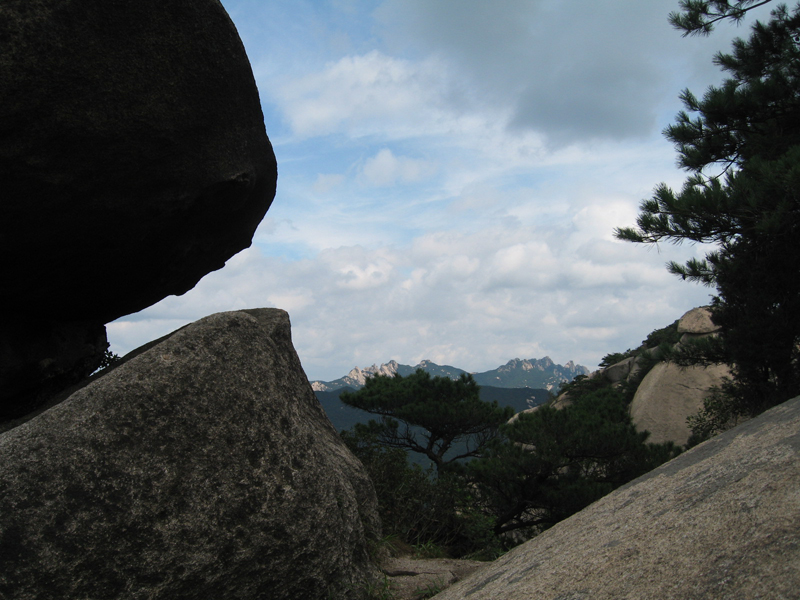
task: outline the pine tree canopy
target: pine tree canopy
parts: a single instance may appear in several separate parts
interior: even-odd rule
[[[678,193],[662,183],[651,198],[642,202],[636,228],[618,228],[614,233],[619,239],[644,243],[697,241],[717,246],[702,259],[692,259],[685,264],[669,263],[668,268],[673,274],[717,288],[712,309],[714,321],[722,327],[722,343],[714,346],[714,359],[733,364],[733,381],[725,393],[739,397],[741,414],[753,414],[800,393],[800,227],[800,3],[791,12],[783,4],[774,9],[767,23],[755,22],[748,40],[735,39],[731,53],[716,55],[715,62],[729,76],[719,87],[710,87],[701,99],[686,89],[681,96],[685,109],[663,133],[676,146],[680,166],[691,173]],[[765,2],[704,2],[689,0],[681,3],[684,13],[670,16],[673,23],[688,32],[708,33],[714,22],[726,17],[739,21],[747,11]]]
[[[368,425],[358,424],[355,428],[363,433],[371,432],[386,446],[407,449],[427,456],[440,472],[445,465],[461,459],[479,456],[487,445],[497,434],[497,427],[513,416],[513,409],[500,407],[496,402],[489,403],[479,400],[479,387],[471,375],[464,374],[457,380],[441,377],[434,377],[419,368],[415,373],[404,377],[397,375],[390,377],[378,375],[367,379],[365,387],[357,391],[343,393],[340,398],[345,404],[379,416],[381,420],[371,420]]]
[[[675,27],[684,31],[684,35],[707,35],[711,33],[715,23],[728,19],[740,23],[748,11],[771,2],[771,0],[741,0],[732,3],[725,0],[680,0],[681,12],[674,12],[669,15],[669,22]]]
[[[573,514],[614,489],[675,456],[679,450],[672,444],[646,444],[648,432],[638,432],[633,425],[626,400],[619,391],[605,386],[570,398],[572,403],[561,409],[543,405],[528,413],[522,413],[512,422],[502,427],[503,443],[494,443],[486,457],[467,465],[468,472],[481,490],[482,497],[496,516],[495,530],[497,534],[528,527],[545,528]]]

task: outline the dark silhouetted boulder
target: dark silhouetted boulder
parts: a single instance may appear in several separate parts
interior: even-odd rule
[[[800,399],[794,399],[694,448],[648,474],[615,491],[571,517],[559,523],[436,596],[436,600],[529,600],[533,599],[614,600],[623,598],[642,600],[699,600],[780,599],[797,598],[800,587],[800,438]]]
[[[5,0],[0,9],[0,210],[0,254],[3,258],[0,292],[0,338],[10,327],[65,331],[87,323],[89,329],[142,309],[171,294],[183,294],[208,272],[221,268],[229,257],[250,245],[255,230],[275,196],[276,161],[265,131],[259,98],[248,59],[233,24],[217,0],[138,0],[134,2],[88,2],[76,0]],[[0,404],[15,403],[8,390],[22,386],[34,389],[43,382],[35,377],[26,384],[7,366],[0,367]],[[49,378],[41,363],[66,365],[56,354],[58,343],[47,350],[41,347],[47,336],[40,336],[38,356],[24,371]],[[98,361],[103,354],[79,358]]]
[[[185,599],[305,600],[361,597],[375,573],[366,550],[381,535],[374,492],[361,463],[347,450],[319,405],[292,346],[288,314],[275,308],[215,314],[181,329],[70,396],[66,401],[0,436],[0,597],[17,600],[61,598],[180,600]]]

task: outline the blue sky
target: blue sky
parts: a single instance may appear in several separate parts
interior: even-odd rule
[[[634,224],[638,205],[660,181],[679,187],[686,176],[675,167],[676,151],[661,133],[682,107],[677,96],[686,86],[699,94],[722,77],[710,59],[748,29],[724,24],[710,38],[684,38],[667,23],[668,12],[678,9],[678,0],[483,0],[290,1],[223,0],[248,52],[261,97],[266,127],[278,160],[278,193],[250,248],[229,260],[224,268],[205,277],[193,290],[107,325],[112,350],[121,354],[210,313],[254,307],[280,307],[290,312],[294,343],[309,379],[331,380],[353,368],[394,360],[410,365],[425,359],[474,371],[486,371],[517,357],[574,361],[593,369],[605,354],[637,346],[647,334],[709,300],[709,290],[668,275],[664,263],[704,254],[704,249],[693,245],[646,247],[613,240],[613,228]]]

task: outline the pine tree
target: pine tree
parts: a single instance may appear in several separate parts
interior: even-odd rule
[[[529,413],[522,413],[512,422],[502,427],[503,442],[494,444],[487,456],[467,464],[468,475],[478,485],[479,496],[495,519],[494,532],[500,534],[522,528],[544,529],[573,514],[611,491],[674,457],[680,451],[671,443],[657,445],[645,443],[650,433],[637,431],[632,422],[625,397],[607,384],[602,387],[586,386],[590,391],[578,394],[570,393],[571,404],[559,410],[546,404]]]
[[[715,23],[725,20],[732,20],[737,23],[741,22],[747,12],[762,5],[770,4],[771,0],[739,0],[732,3],[726,0],[680,0],[681,11],[670,13],[669,18],[670,23],[677,28],[683,30],[685,35],[695,34],[708,35],[713,29]]]
[[[479,456],[488,444],[497,434],[497,427],[513,416],[513,409],[480,400],[479,387],[471,375],[463,374],[456,381],[445,377],[434,377],[419,368],[415,373],[404,377],[396,374],[390,377],[380,375],[369,378],[363,388],[354,392],[345,392],[340,397],[343,403],[379,416],[379,420],[371,420],[367,425],[356,424],[356,433],[375,435],[380,443],[390,447],[407,449],[424,455],[435,464],[438,472],[458,460]]]
[[[656,188],[653,198],[642,202],[636,228],[617,228],[616,235],[623,240],[646,243],[691,241],[717,244],[704,260],[689,260],[684,266],[671,261],[667,269],[680,277],[717,288],[711,307],[714,321],[722,327],[719,339],[684,352],[683,363],[725,362],[733,366],[732,379],[721,391],[731,400],[726,405],[732,416],[751,416],[800,393],[800,153],[800,3],[791,13],[784,5],[772,10],[770,22],[753,24],[749,40],[736,39],[731,54],[718,54],[714,61],[730,76],[718,87],[710,87],[701,100],[686,89],[681,96],[686,109],[664,133],[677,147],[680,165],[691,173],[681,191],[677,193],[663,184]],[[671,15],[672,22],[688,33],[708,33],[713,23],[725,17],[740,20],[746,11],[765,2],[686,2],[683,15]]]

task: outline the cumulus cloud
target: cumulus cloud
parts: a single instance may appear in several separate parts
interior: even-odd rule
[[[396,130],[396,136],[409,129],[420,129],[434,125],[442,119],[442,97],[447,87],[445,69],[436,61],[431,59],[415,62],[388,56],[377,50],[373,50],[363,55],[349,55],[327,65],[320,71],[286,82],[276,95],[294,132],[301,137],[320,136],[347,130],[350,135],[367,135],[379,129],[383,135]]]
[[[737,32],[723,27],[713,38],[683,39],[666,24],[667,14],[677,8],[675,0],[594,2],[569,4],[553,0],[510,0],[499,6],[479,0],[388,0],[376,11],[385,35],[398,51],[438,57],[469,92],[450,96],[453,105],[491,106],[510,111],[510,128],[533,129],[546,135],[556,146],[594,138],[623,140],[633,137],[645,137],[661,128],[658,118],[666,98],[673,99],[680,87],[696,84],[714,73],[710,57]]]
[[[198,318],[212,312],[258,306],[275,306],[289,310],[293,325],[293,338],[304,366],[311,378],[336,379],[354,366],[395,358],[411,364],[425,358],[474,370],[490,369],[516,356],[542,357],[545,353],[562,362],[572,359],[594,367],[603,355],[649,333],[654,315],[675,315],[704,302],[706,292],[674,280],[652,255],[616,249],[627,256],[609,264],[607,254],[596,258],[546,232],[521,229],[512,234],[498,225],[477,233],[435,232],[416,237],[408,246],[371,249],[358,246],[327,249],[314,261],[287,261],[261,255],[257,249],[248,250],[231,267],[207,276],[196,288],[181,298],[168,298],[149,310],[137,321],[127,317],[109,327],[118,345],[132,342],[131,331],[138,326],[145,337],[153,333],[155,321],[169,327],[183,324],[174,315]]]
[[[416,183],[428,178],[435,172],[436,166],[427,161],[394,155],[391,149],[383,148],[373,157],[367,160],[361,170],[362,179],[373,186],[382,187],[398,184]]]

